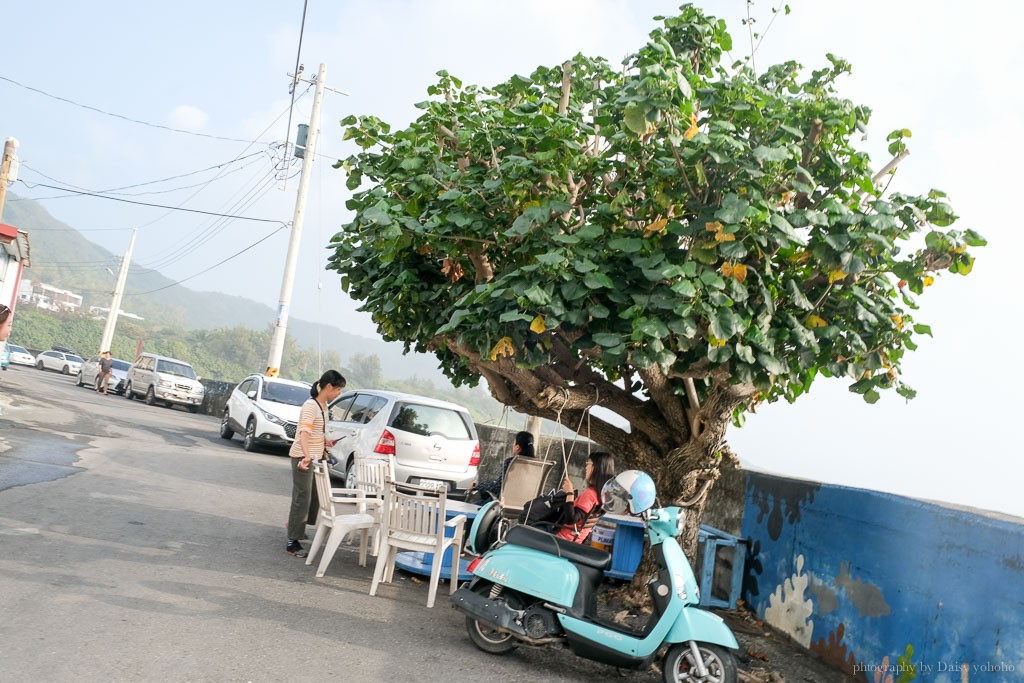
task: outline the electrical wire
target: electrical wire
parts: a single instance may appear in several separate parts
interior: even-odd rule
[[[202,210],[137,201],[90,192],[82,191],[76,191],[70,188],[39,183],[35,186],[48,188],[54,190],[76,194],[132,204],[200,214],[260,222],[277,223],[282,222],[274,219],[267,219],[234,215],[224,214]]]
[[[22,160],[21,166],[44,178],[78,190],[96,192],[102,194],[118,194],[128,196],[140,196],[146,194],[163,194],[199,186],[203,183],[194,185],[154,191],[135,193],[125,193],[121,191],[175,180],[224,167],[237,162],[264,155],[266,151],[259,151],[219,164],[202,169],[157,180],[150,181],[119,187],[101,190],[94,190],[55,178],[42,172]],[[77,194],[67,194],[45,197],[28,197],[16,198],[16,200],[26,200],[39,201],[78,196]],[[251,161],[239,168],[233,169],[217,177],[224,177],[229,174],[252,165],[256,161]]]
[[[244,253],[265,241],[281,230],[287,228],[287,224],[282,222],[281,226],[266,235],[260,239],[241,250],[217,263],[199,272],[165,286],[155,289],[143,292],[125,293],[124,296],[140,296],[154,293],[183,283],[218,267]]]
[[[68,98],[62,97],[31,86],[26,85],[11,78],[0,75],[0,80],[7,82],[27,90],[32,91],[47,97],[108,116],[145,126],[198,137],[235,142],[251,142],[247,140],[202,133],[175,128],[159,124],[155,124],[108,111],[74,101]]]
[[[290,142],[291,136],[290,128],[292,119],[292,113],[295,103],[295,93],[296,87],[299,81],[299,72],[302,44],[304,33],[304,28],[308,4],[308,0],[304,0],[303,10],[300,28],[300,33],[297,50],[295,65],[293,72],[293,82],[290,88],[291,102],[289,106],[285,140]]]

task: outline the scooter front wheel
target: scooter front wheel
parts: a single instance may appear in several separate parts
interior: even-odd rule
[[[467,632],[474,645],[485,652],[495,655],[504,655],[509,653],[517,647],[518,642],[511,634],[494,629],[487,624],[476,619],[471,616],[466,616],[466,622]],[[473,589],[476,593],[489,594],[492,584],[482,583]]]
[[[689,642],[673,644],[666,655],[663,670],[665,683],[737,683],[737,665],[734,655],[722,647],[705,643],[697,643],[697,647],[708,676],[700,676],[694,655]]]

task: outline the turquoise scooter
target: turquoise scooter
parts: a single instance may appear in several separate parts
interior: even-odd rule
[[[699,608],[698,586],[690,565],[676,540],[683,528],[684,512],[679,507],[653,508],[656,493],[653,481],[648,474],[634,470],[621,473],[607,483],[601,493],[604,511],[617,514],[628,512],[643,518],[659,573],[647,583],[654,610],[645,627],[639,632],[602,618],[596,612],[596,594],[612,558],[608,552],[560,539],[551,534],[529,526],[514,526],[492,547],[494,525],[500,521],[500,511],[493,502],[481,509],[470,531],[468,549],[474,554],[485,551],[468,566],[474,578],[451,596],[452,605],[466,614],[467,633],[479,650],[498,655],[510,653],[521,642],[529,645],[566,644],[578,656],[622,668],[646,669],[667,645],[662,668],[665,682],[737,683],[737,666],[733,652],[739,644],[721,617]]]

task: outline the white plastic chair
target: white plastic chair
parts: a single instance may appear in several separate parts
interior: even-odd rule
[[[368,505],[373,505],[373,500],[357,489],[332,488],[326,462],[319,461],[312,463],[320,508],[315,535],[307,556],[306,565],[310,565],[323,544],[323,552],[316,574],[317,578],[323,576],[345,535],[351,533],[360,532],[359,566],[366,566],[367,548],[369,531],[378,526],[378,517],[368,511]]]
[[[373,555],[378,556],[381,536],[380,529],[384,499],[384,493],[388,480],[394,480],[393,464],[390,460],[357,458],[354,463],[354,480],[352,488],[362,491],[368,499],[367,512],[374,515],[378,523],[374,536]]]
[[[389,481],[385,489],[381,538],[382,546],[378,555],[369,595],[374,596],[381,581],[392,582],[397,553],[400,549],[429,553],[433,553],[428,594],[427,607],[433,608],[444,552],[451,547],[453,572],[457,572],[462,553],[464,523],[467,519],[466,515],[458,515],[446,521],[446,490],[439,491],[407,485],[402,485]],[[458,583],[457,578],[452,578],[450,592],[454,593]],[[450,537],[445,535],[446,528],[451,528],[454,534]]]

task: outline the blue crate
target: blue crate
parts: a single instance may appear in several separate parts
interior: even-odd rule
[[[717,607],[735,609],[737,601],[741,595],[744,569],[747,552],[747,541],[741,538],[707,525],[700,525],[698,541],[700,605],[707,607]],[[616,524],[616,531],[612,549],[612,565],[605,573],[608,577],[621,580],[632,580],[640,562],[645,542],[645,531],[643,522],[639,518],[623,515],[605,515],[602,519]],[[731,563],[727,553],[720,552],[731,547]],[[716,569],[719,575],[718,586],[715,582]],[[727,593],[726,597],[721,597],[723,588]]]
[[[741,595],[747,549],[747,541],[741,538],[707,525],[700,525],[698,539],[698,556],[702,558],[699,570],[700,605],[707,607],[714,607],[734,609]],[[727,557],[718,551],[731,547],[731,564]],[[719,588],[718,596],[723,588],[728,592],[725,598],[713,595],[715,588]],[[716,570],[719,572],[720,580],[716,586],[715,580]]]

